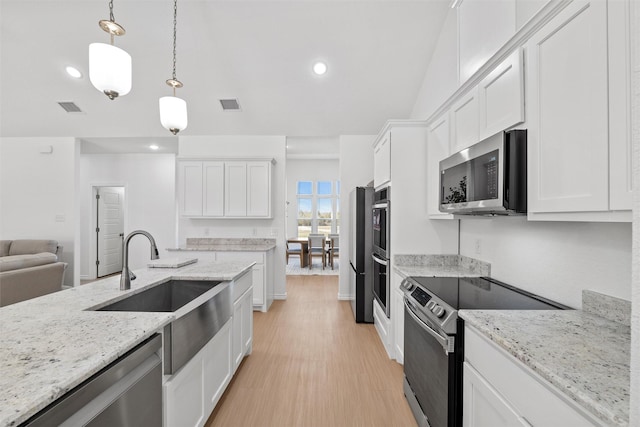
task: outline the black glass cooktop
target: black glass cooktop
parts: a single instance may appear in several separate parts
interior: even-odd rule
[[[564,309],[569,308],[562,305],[508,285],[491,279],[480,277],[411,277],[427,290],[455,309],[496,309],[541,310]]]

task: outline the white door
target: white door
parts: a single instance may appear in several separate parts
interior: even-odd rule
[[[97,214],[97,277],[101,277],[118,272],[122,270],[122,241],[124,234],[124,187],[96,187]]]

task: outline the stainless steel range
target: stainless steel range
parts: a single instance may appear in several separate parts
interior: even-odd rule
[[[404,293],[405,319],[404,391],[419,427],[457,427],[462,425],[462,374],[464,331],[463,321],[458,316],[458,309],[537,309],[544,310],[569,308],[562,305],[489,278],[479,277],[409,277],[402,282],[401,288]]]

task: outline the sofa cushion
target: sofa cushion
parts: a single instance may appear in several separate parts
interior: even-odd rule
[[[2,257],[0,257],[0,272],[10,271],[54,263],[57,262],[57,257],[55,254],[48,252],[41,252],[43,253],[24,255],[13,255]]]
[[[10,247],[12,241],[10,240],[0,240],[0,257],[8,256]]]
[[[56,254],[58,245],[56,240],[36,240],[22,239],[20,240],[13,240],[9,250],[9,255],[38,254],[44,252],[48,252]]]

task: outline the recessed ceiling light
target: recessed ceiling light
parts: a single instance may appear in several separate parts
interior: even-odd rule
[[[320,75],[322,75],[326,73],[327,71],[327,65],[323,62],[316,62],[313,66],[313,70],[315,74]]]
[[[153,144],[148,147],[152,150],[158,150],[159,148],[159,146],[155,144]]]
[[[72,66],[67,66],[65,69],[68,74],[72,77],[78,79],[82,77],[82,73],[76,68]]]

